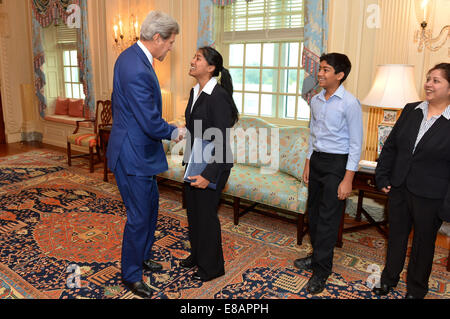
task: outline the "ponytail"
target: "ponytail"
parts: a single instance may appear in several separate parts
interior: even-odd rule
[[[233,98],[233,85],[231,75],[229,71],[226,68],[222,67],[221,74],[220,85],[230,94],[232,103],[232,125],[236,124],[238,122],[239,118],[239,113]]]
[[[221,86],[232,96],[233,94],[233,85],[231,75],[229,71],[226,68],[222,67],[220,81]]]
[[[233,85],[231,76],[228,70],[223,67],[223,59],[220,53],[212,47],[207,46],[199,48],[209,65],[214,65],[215,69],[212,76],[216,77],[221,75],[220,84],[230,95],[232,103],[232,125],[238,122],[239,118],[239,113],[234,101],[233,96]]]

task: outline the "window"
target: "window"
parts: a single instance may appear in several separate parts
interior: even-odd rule
[[[58,97],[79,98],[84,99],[83,85],[80,81],[80,75],[77,58],[77,29],[73,28],[68,28],[61,20],[58,25],[51,25],[43,29],[43,44],[45,56],[45,62],[43,66],[43,70],[46,78],[46,84],[44,88],[44,92],[49,106],[48,112],[53,112],[52,106]]]
[[[304,72],[301,66],[301,60],[303,45],[303,0],[254,0],[250,2],[243,0],[237,0],[232,4],[221,9],[221,17],[220,30],[217,35],[222,46],[220,50],[224,53],[225,63],[231,74],[234,86],[234,99],[241,114],[266,118],[270,121],[288,124],[293,121],[298,125],[300,120],[308,121],[310,116],[309,106],[301,97]]]
[[[84,99],[85,97],[83,90],[83,85],[80,81],[79,74],[79,70],[77,56],[77,50],[63,50],[63,59],[64,81],[65,97],[70,98],[76,98],[76,99],[80,98]]]

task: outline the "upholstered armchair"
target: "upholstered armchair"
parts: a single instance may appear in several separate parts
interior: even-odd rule
[[[94,170],[94,154],[98,156],[98,161],[102,161],[102,156],[100,150],[100,143],[98,133],[100,127],[112,124],[112,119],[111,100],[105,100],[103,101],[99,100],[96,104],[95,118],[90,120],[85,120],[77,121],[76,127],[72,135],[67,136],[67,151],[68,165],[71,166],[71,159],[77,157],[88,157],[89,161],[89,167],[91,174]],[[84,122],[91,122],[93,131],[88,133],[78,133],[80,124]],[[88,153],[73,155],[72,156],[71,145],[75,145],[87,148],[90,152]]]

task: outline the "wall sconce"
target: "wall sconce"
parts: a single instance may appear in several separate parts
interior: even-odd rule
[[[133,14],[129,17],[128,26],[129,27],[125,27],[120,14],[119,14],[118,18],[114,20],[113,30],[114,38],[113,48],[117,55],[121,53],[121,52],[135,43],[139,40],[139,25],[138,18]]]
[[[445,44],[447,40],[450,36],[450,25],[447,25],[442,28],[438,36],[434,38],[432,36],[433,32],[429,29],[427,29],[428,25],[429,7],[428,7],[430,0],[415,0],[415,4],[416,14],[418,20],[420,24],[421,30],[417,30],[414,37],[414,42],[418,44],[418,51],[422,52],[424,47],[428,49],[433,52],[437,51]],[[450,47],[448,51],[448,55],[450,58]]]

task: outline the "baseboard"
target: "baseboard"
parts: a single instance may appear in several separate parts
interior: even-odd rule
[[[42,142],[43,138],[43,134],[39,132],[22,132],[21,135],[21,141],[26,142]]]

